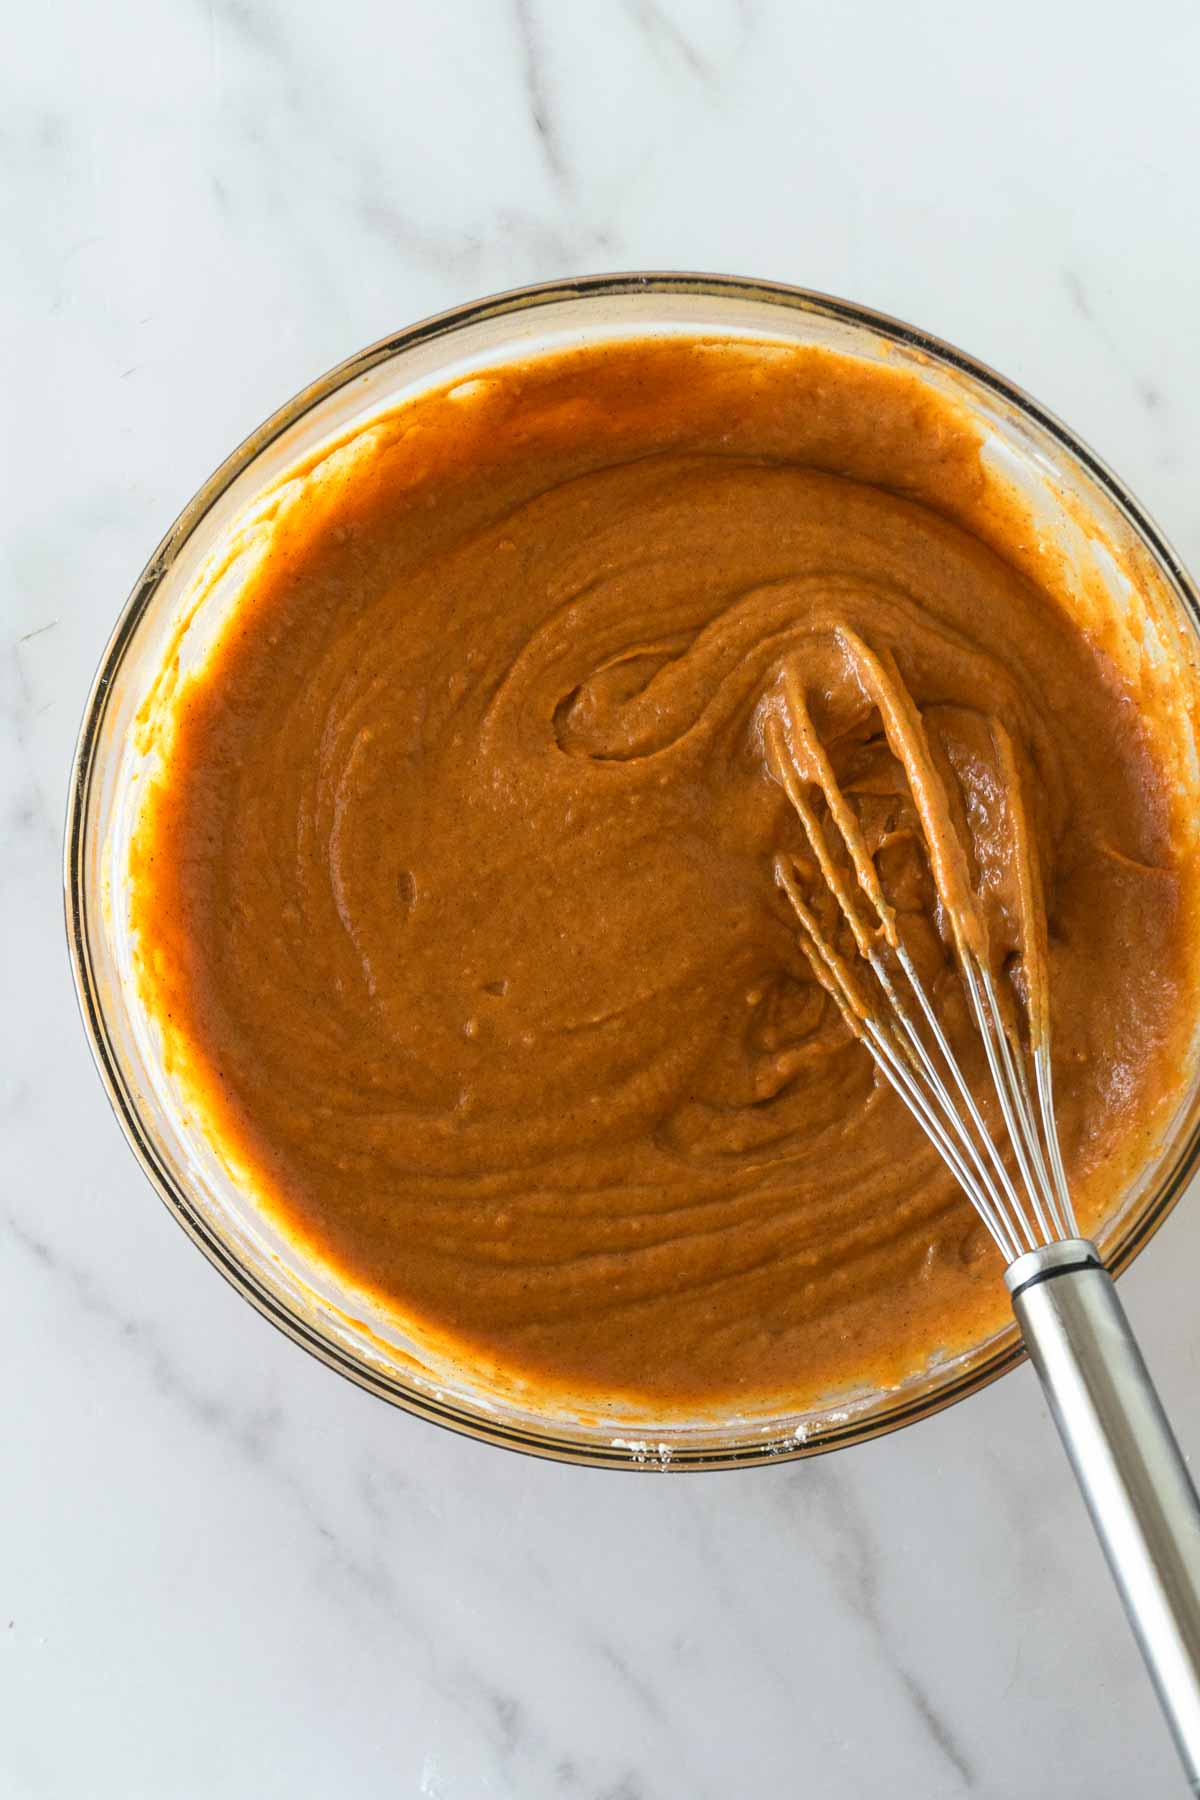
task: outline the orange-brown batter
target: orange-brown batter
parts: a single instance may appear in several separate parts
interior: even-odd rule
[[[1195,871],[1171,832],[1167,775],[1119,673],[1050,593],[1017,571],[1017,527],[985,480],[972,431],[913,377],[820,352],[676,340],[549,356],[406,406],[317,466],[280,506],[272,543],[204,670],[181,691],[167,763],[145,806],[131,870],[145,992],[208,1123],[292,1234],[437,1344],[560,1393],[638,1398],[660,1406],[805,1404],[867,1381],[897,1381],[936,1351],[974,1343],[1006,1315],[999,1261],[947,1173],[813,977],[774,860],[804,840],[763,738],[785,669],[795,669],[896,904],[919,937],[953,1031],[966,1020],[899,772],[847,641],[890,658],[940,749],[1003,955],[1018,955],[994,805],[994,720],[1018,752],[1047,896],[1049,986],[1060,1135],[1083,1224],[1107,1212],[1179,1088],[1192,1019]]]

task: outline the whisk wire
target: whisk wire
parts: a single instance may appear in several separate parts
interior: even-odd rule
[[[1010,1239],[1016,1245],[1021,1235],[1022,1212],[1019,1199],[1011,1178],[947,1038],[943,1027],[906,950],[900,945],[898,955],[940,1052],[949,1070],[974,1128],[993,1167],[1003,1194],[1003,1202],[988,1182],[995,1206],[1005,1222]]]
[[[811,959],[819,979],[839,1007],[852,1032],[864,1042],[884,1074],[972,1198],[1002,1251],[1008,1248],[1012,1237],[1004,1206],[975,1147],[962,1122],[925,1045],[901,1001],[880,958],[872,953],[868,962],[894,1003],[895,1018],[903,1028],[903,1037],[895,1035],[881,1022],[872,1018],[846,968],[829,945],[817,921],[796,886],[794,875],[781,860],[776,873],[806,933]],[[910,964],[909,974],[923,1009],[932,1010]]]
[[[888,1022],[870,1012],[846,967],[830,945],[796,885],[795,878],[781,858],[776,874],[805,930],[811,963],[853,1032],[869,1049],[881,1070],[932,1141],[975,1205],[1001,1252],[1012,1261],[1028,1243],[1029,1232],[1021,1229],[1022,1214],[1015,1190],[913,964],[901,945],[899,956],[903,970],[978,1133],[979,1145],[964,1124],[945,1082],[878,954],[872,953],[867,962],[893,1003]],[[981,1153],[979,1143],[995,1165],[999,1188]]]
[[[968,1195],[1006,1260],[1076,1232],[1054,1117],[1050,1062],[1043,1029],[1032,1045],[1036,1107],[1020,1038],[1014,1043],[990,969],[956,922],[952,935],[971,1014],[979,1034],[1020,1183],[1015,1182],[902,937],[856,814],[840,788],[827,750],[820,741],[794,670],[783,674],[788,728],[777,714],[769,717],[763,734],[771,766],[797,814],[823,882],[850,930],[861,961],[880,988],[886,1007],[875,1006],[832,943],[799,887],[796,865],[777,858],[776,875],[804,930],[803,945],[824,987]],[[887,961],[893,957],[917,1006],[917,1017],[899,992]],[[927,752],[921,719],[907,716],[905,726]],[[825,802],[825,817],[819,816],[805,789],[813,786]],[[1014,775],[1016,765],[1005,733],[1005,766]],[[1022,912],[1027,912],[1033,892],[1022,892]],[[835,854],[829,829],[840,842],[842,855]],[[919,1028],[922,1019],[933,1047]]]
[[[1074,1238],[1080,1234],[1064,1168],[1054,1109],[1052,1070],[1048,1045],[1044,1038],[1035,1045],[1034,1056],[1035,1078],[1045,1133],[1057,1205],[1064,1236]]]
[[[1035,1177],[1028,1119],[1019,1101],[1018,1085],[1010,1044],[1000,1016],[994,988],[973,957],[967,955],[961,962],[971,1005],[982,1040],[994,1088],[1026,1192],[1034,1207],[1038,1225],[1048,1235],[1041,1194]],[[1038,1243],[1024,1211],[1021,1222],[1028,1249],[1035,1248]]]

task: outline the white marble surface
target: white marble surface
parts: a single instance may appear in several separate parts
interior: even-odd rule
[[[293,1796],[658,1800],[753,1796],[1072,1796],[1116,1800],[1181,1791],[1169,1748],[1028,1371],[909,1433],[818,1462],[714,1477],[613,1476],[544,1465],[454,1439],[368,1399],[293,1349],[217,1279],[149,1191],[109,1114],[77,1021],[59,914],[60,834],[69,757],[88,681],[118,608],[159,533],[226,450],[306,379],[392,327],[474,294],[563,273],[639,266],[725,268],[831,289],[916,320],[992,361],[1069,419],[1127,478],[1194,566],[1200,562],[1200,245],[1195,0],[1145,0],[1129,14],[1078,4],[757,0],[339,0],[38,1],[12,17],[0,77],[4,347],[2,845],[4,1004],[0,1231],[4,1455],[0,1489],[0,1795],[12,1800],[159,1800]],[[1200,1454],[1200,1204],[1184,1205],[1128,1278],[1127,1298],[1188,1448]]]

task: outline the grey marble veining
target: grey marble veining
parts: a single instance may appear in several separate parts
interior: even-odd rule
[[[5,1013],[0,1079],[0,1304],[4,1320],[4,1556],[0,1582],[0,1795],[13,1800],[234,1800],[343,1794],[448,1800],[724,1800],[745,1795],[1105,1799],[1179,1791],[1169,1748],[1027,1371],[912,1431],[821,1462],[703,1478],[605,1475],[547,1466],[458,1440],[383,1408],[299,1354],[217,1279],[156,1202],[111,1120],[76,1018],[62,937],[59,864],[68,761],[91,674],[125,594],[172,517],[231,445],[314,374],[396,326],[473,294],[567,273],[645,266],[734,269],[841,292],[922,323],[996,364],[1066,418],[1127,478],[1193,566],[1200,562],[1200,221],[1195,184],[1200,18],[1191,4],[1151,0],[1125,21],[1023,1],[983,12],[935,0],[901,9],[738,0],[452,0],[436,7],[203,0],[91,9],[52,0],[15,20],[0,75],[4,499],[0,525],[0,877]],[[1186,1202],[1127,1279],[1127,1300],[1189,1449],[1200,1447],[1200,1208]]]

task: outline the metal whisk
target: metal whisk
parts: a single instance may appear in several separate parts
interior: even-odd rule
[[[1024,978],[1021,991],[993,971],[986,928],[946,786],[945,769],[890,652],[875,652],[849,629],[834,635],[865,699],[877,712],[888,749],[904,771],[972,1022],[983,1045],[993,1098],[978,1100],[910,951],[858,815],[839,784],[827,749],[814,726],[799,668],[789,663],[762,723],[768,763],[802,823],[808,855],[778,857],[774,872],[802,927],[801,941],[819,981],[952,1171],[1002,1253],[1013,1309],[1195,1792],[1200,1794],[1200,1502],[1099,1251],[1077,1231],[1055,1120],[1051,1067],[1045,910],[1020,756],[1000,720],[989,725],[1007,823]]]

